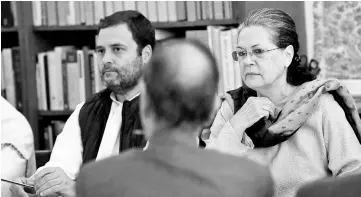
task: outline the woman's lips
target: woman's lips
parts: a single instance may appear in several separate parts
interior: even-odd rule
[[[246,72],[246,76],[249,75],[253,76],[256,75],[260,75],[257,73],[248,72],[247,74]]]

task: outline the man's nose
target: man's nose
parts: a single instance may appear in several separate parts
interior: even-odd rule
[[[113,58],[111,53],[109,52],[105,52],[103,57],[102,58],[102,62],[104,65],[108,64],[112,64],[113,62]]]

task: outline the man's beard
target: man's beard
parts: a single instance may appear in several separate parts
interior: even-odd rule
[[[104,66],[101,72],[101,77],[102,81],[106,84],[104,85],[113,92],[117,94],[122,94],[126,92],[135,87],[138,83],[138,81],[141,76],[141,67],[143,63],[141,58],[136,58],[135,60],[128,64],[123,66],[122,68],[111,68]],[[104,76],[106,70],[110,70],[118,74],[116,80],[105,81]],[[131,68],[129,69],[124,69],[123,67],[127,68]]]

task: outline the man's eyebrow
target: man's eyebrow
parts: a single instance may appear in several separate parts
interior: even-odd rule
[[[94,48],[97,49],[103,49],[105,47],[98,45]]]
[[[119,43],[115,43],[115,44],[108,45],[111,47],[120,47],[127,48],[127,46],[123,44]],[[105,47],[101,45],[98,45],[94,48],[98,49],[102,49]]]
[[[109,45],[112,47],[122,47],[127,48],[127,46],[123,44],[119,43],[117,43]]]

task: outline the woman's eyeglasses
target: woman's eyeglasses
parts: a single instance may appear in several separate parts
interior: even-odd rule
[[[267,50],[259,49],[254,49],[250,52],[248,52],[249,55],[252,56],[254,55],[255,56],[258,58],[261,58],[264,53],[267,52],[272,51],[277,49],[281,49],[279,48],[276,48]],[[243,60],[246,58],[247,54],[247,51],[234,51],[233,50],[232,55],[234,61]]]

